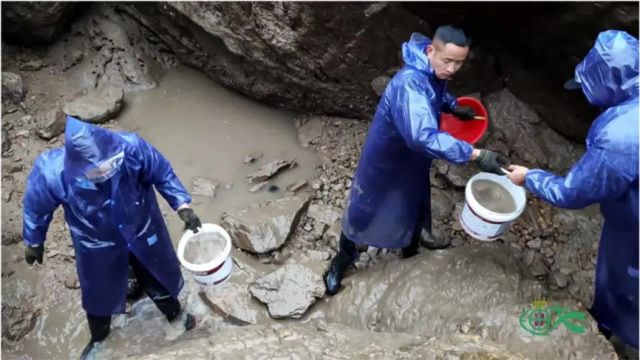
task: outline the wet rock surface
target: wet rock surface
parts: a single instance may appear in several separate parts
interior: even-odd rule
[[[222,225],[230,234],[234,245],[244,250],[259,254],[278,249],[286,242],[290,234],[295,228],[308,205],[308,201],[298,197],[292,197],[256,205],[247,209],[230,212],[223,215],[222,220]]]
[[[450,358],[473,359],[512,360],[526,359],[519,354],[508,351],[501,344],[491,343],[476,336],[466,335],[459,335],[443,338],[429,338],[398,333],[372,332],[355,329],[341,325],[312,322],[307,324],[249,326],[225,331],[211,337],[194,340],[160,350],[158,353],[131,357],[142,360],[222,357],[220,358],[322,358],[345,359],[365,358],[384,359],[431,359]]]
[[[122,89],[118,88],[108,88],[90,92],[64,105],[63,110],[65,114],[92,123],[102,123],[114,117],[122,107],[124,93]]]
[[[325,291],[325,287],[321,275],[320,275],[307,266],[300,264],[287,264],[274,272],[253,282],[249,287],[251,294],[259,300],[267,305],[270,316],[275,319],[284,318],[300,318],[315,301],[323,296]]]
[[[614,349],[598,331],[595,321],[589,316],[584,324],[587,333],[578,336],[561,328],[554,331],[553,336],[542,338],[529,334],[519,325],[519,318],[523,310],[535,299],[543,296],[544,288],[539,284],[520,275],[518,267],[507,246],[497,244],[479,245],[474,245],[426,253],[404,261],[394,261],[370,268],[366,273],[358,273],[344,280],[345,288],[333,298],[326,311],[327,320],[373,331],[391,331],[439,337],[452,331],[477,335],[492,341],[500,341],[509,351],[518,352],[531,359],[547,359],[551,358],[578,359],[585,358],[616,359]],[[549,298],[548,302],[557,302],[571,309],[585,311],[576,301],[560,298]]]
[[[3,24],[2,31],[2,35],[3,39],[23,44],[45,44],[55,40],[60,33],[71,18],[72,12],[77,5],[69,2],[55,2],[11,2],[3,4],[2,19]]]
[[[268,180],[277,174],[277,173],[293,164],[293,161],[281,160],[274,160],[266,164],[256,171],[248,175],[247,176],[248,181],[252,183],[260,183],[264,182]]]

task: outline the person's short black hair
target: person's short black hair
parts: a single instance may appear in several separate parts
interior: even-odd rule
[[[457,28],[450,25],[444,25],[437,28],[434,36],[434,40],[436,39],[443,42],[444,44],[451,43],[458,46],[463,47],[468,47],[470,44],[470,40],[464,33],[462,29]]]

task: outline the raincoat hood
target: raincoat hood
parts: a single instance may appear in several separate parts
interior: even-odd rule
[[[112,175],[122,162],[124,143],[116,134],[110,131],[81,121],[67,115],[65,134],[65,147],[64,170],[67,178],[71,179],[86,178],[86,173],[99,169],[98,174],[104,177]]]
[[[425,51],[426,47],[433,42],[429,38],[419,33],[413,33],[409,41],[403,43],[402,48],[403,61],[407,65],[424,72],[430,75],[434,75],[433,69],[430,64],[429,60]]]
[[[587,99],[591,104],[604,109],[619,104],[634,95],[638,96],[638,39],[623,31],[609,30],[599,34],[593,47],[575,70],[575,80],[580,84]]]

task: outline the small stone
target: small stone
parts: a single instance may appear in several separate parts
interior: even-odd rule
[[[287,190],[295,193],[296,192],[301,189],[307,185],[307,181],[305,179],[301,179],[295,183],[288,186],[287,185]]]
[[[263,155],[263,153],[259,152],[253,152],[245,156],[244,161],[245,164],[252,164],[262,157]]]
[[[535,251],[531,250],[526,250],[523,256],[523,261],[525,265],[529,266],[533,263],[535,256]]]
[[[66,287],[69,289],[76,289],[80,288],[80,285],[77,276],[74,274],[72,274],[67,277],[64,282],[65,287]]]
[[[268,181],[264,181],[264,182],[259,183],[250,188],[249,192],[253,193],[257,192],[263,189],[268,183]]]
[[[563,288],[567,286],[568,282],[568,278],[566,276],[559,272],[553,272],[549,277],[548,281],[551,286],[555,286],[559,288]]]
[[[535,262],[530,268],[530,271],[533,276],[541,276],[547,274],[547,268],[542,262],[538,261],[539,262]]]
[[[44,65],[42,61],[38,59],[34,59],[20,65],[20,70],[25,71],[36,71],[42,68]]]
[[[527,242],[527,247],[531,248],[532,249],[540,249],[542,245],[542,240],[539,238],[537,238],[533,240]]]
[[[310,232],[311,232],[312,228],[313,229],[311,224],[307,223],[308,224],[305,224],[303,228],[304,228],[305,231]]]
[[[193,180],[193,194],[202,196],[215,197],[216,189],[219,184],[217,181],[202,177],[195,177]]]
[[[464,243],[464,239],[461,237],[457,236],[456,238],[455,236],[451,242],[451,245],[455,247],[460,246],[462,246]]]

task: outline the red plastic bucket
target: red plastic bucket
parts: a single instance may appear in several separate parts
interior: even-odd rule
[[[463,121],[451,114],[442,113],[440,120],[440,130],[447,132],[457,139],[465,141],[469,143],[474,144],[480,140],[488,129],[489,122],[488,113],[486,109],[479,100],[471,97],[459,97],[457,100],[458,106],[467,106],[473,109],[476,115],[484,117],[486,119],[478,119]]]

